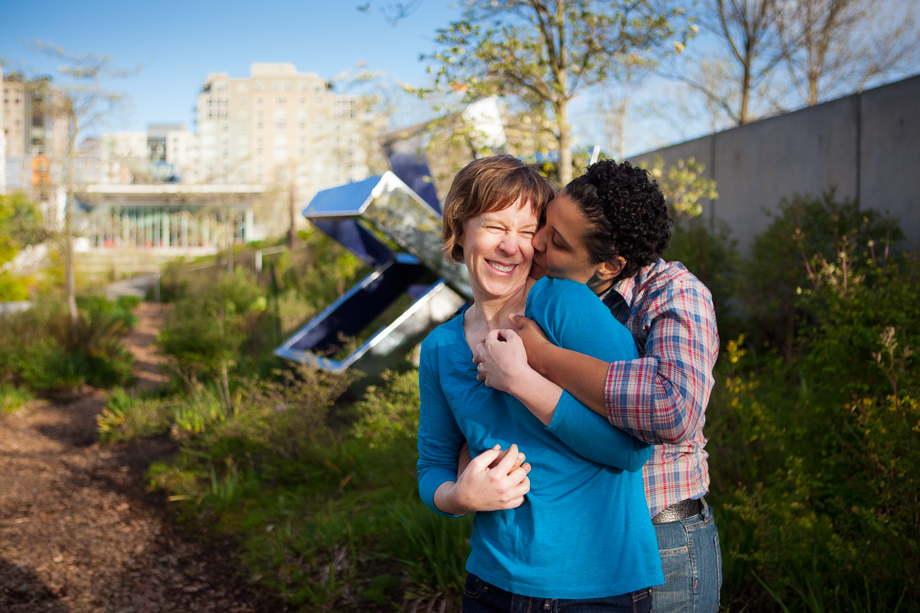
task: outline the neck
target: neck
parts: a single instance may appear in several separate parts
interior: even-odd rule
[[[601,279],[595,274],[586,284],[596,295],[601,296],[615,285],[615,280],[607,279]]]
[[[496,298],[481,299],[477,296],[473,305],[468,311],[467,318],[477,326],[481,326],[490,331],[496,329],[505,329],[511,327],[510,315],[515,313],[522,314],[526,305],[528,290],[532,283],[529,279],[526,283],[512,294]]]

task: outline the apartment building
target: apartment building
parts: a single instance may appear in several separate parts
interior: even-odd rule
[[[332,93],[327,82],[316,74],[298,72],[294,65],[287,63],[253,63],[249,77],[234,78],[225,73],[210,73],[198,97],[197,109],[201,182],[296,186],[299,201],[307,199],[321,189],[365,178],[368,172],[362,129],[368,118],[360,97]]]
[[[0,94],[0,195],[6,194],[6,135],[4,113],[5,106],[3,96]],[[3,69],[0,65],[0,86],[2,86],[3,80]]]
[[[56,103],[59,107],[62,94],[54,90],[48,78],[28,80],[18,73],[3,74],[0,109],[3,137],[3,184],[0,188],[6,191],[24,191],[41,206],[44,213],[49,219],[58,219],[60,210],[53,186],[60,184],[60,168],[53,162],[63,159],[66,153],[68,120],[53,113]]]

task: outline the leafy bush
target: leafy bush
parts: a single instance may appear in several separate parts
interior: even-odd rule
[[[836,257],[826,261],[820,253],[801,261],[807,285],[795,305],[802,315],[790,359],[747,360],[738,342],[729,342],[726,384],[713,392],[706,431],[710,439],[713,498],[722,501],[719,522],[722,542],[726,548],[725,590],[739,598],[759,598],[757,608],[767,608],[772,600],[786,610],[884,610],[909,609],[920,603],[920,555],[916,502],[920,488],[920,385],[920,366],[915,355],[920,346],[920,268],[915,255],[880,257],[868,242],[858,244],[846,233],[837,245]]]
[[[778,351],[788,360],[792,358],[797,327],[811,318],[797,301],[799,291],[812,286],[809,270],[813,274],[815,261],[835,262],[840,249],[850,252],[855,248],[866,249],[868,257],[860,260],[854,272],[871,261],[882,262],[893,253],[903,235],[896,221],[884,217],[874,209],[862,210],[852,201],[837,202],[832,190],[818,198],[798,195],[781,203],[769,228],[755,238],[741,271],[741,285],[738,294],[747,324],[752,349],[759,350],[764,344]]]
[[[179,369],[190,379],[210,380],[221,377],[226,384],[228,370],[232,370],[240,358],[240,347],[249,331],[247,324],[251,322],[246,316],[250,311],[264,311],[267,303],[253,275],[244,269],[238,268],[233,275],[222,274],[210,283],[197,287],[177,303],[159,336],[158,341],[164,352],[173,356]]]
[[[386,371],[381,377],[382,381],[379,385],[369,386],[364,399],[353,407],[358,417],[353,427],[353,433],[357,438],[367,442],[370,447],[380,444],[391,444],[397,439],[406,439],[415,440],[419,428],[420,405],[418,379],[418,370],[411,370],[404,373]]]
[[[0,375],[13,379],[36,391],[53,391],[73,389],[85,383],[98,387],[108,387],[124,384],[130,376],[133,359],[122,343],[122,338],[134,321],[133,315],[125,311],[119,311],[103,299],[92,299],[87,309],[81,309],[75,327],[62,304],[49,300],[38,301],[31,310],[2,317],[4,325],[0,327]]]
[[[294,458],[320,443],[329,443],[331,436],[325,419],[334,400],[344,392],[350,382],[350,377],[307,366],[301,366],[293,370],[276,371],[274,380],[251,380],[239,387],[238,401],[234,404],[232,417],[218,424],[203,440],[204,446],[213,447],[217,441],[230,439],[242,442],[249,448],[258,449],[274,458]]]
[[[27,390],[5,383],[0,383],[0,414],[7,413],[12,413],[28,403],[32,398],[31,393]]]

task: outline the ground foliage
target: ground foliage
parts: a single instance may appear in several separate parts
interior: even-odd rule
[[[920,347],[918,254],[897,252],[897,223],[826,194],[819,198],[797,197],[784,203],[770,228],[755,240],[751,255],[743,261],[733,304],[745,334],[723,339],[725,351],[717,368],[717,383],[707,414],[712,490],[725,561],[723,603],[763,610],[820,611],[880,611],[911,610],[920,604],[917,498],[920,427],[917,351]]]
[[[138,303],[138,299],[127,297],[113,302],[98,296],[82,296],[78,298],[79,315],[76,326],[72,324],[62,301],[46,296],[36,301],[32,309],[22,312],[3,316],[0,328],[0,379],[18,388],[38,393],[70,393],[85,384],[105,388],[125,384],[130,378],[132,358],[123,343],[124,336],[137,321],[131,311]]]

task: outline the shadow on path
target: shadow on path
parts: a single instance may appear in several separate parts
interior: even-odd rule
[[[54,613],[69,613],[70,609],[60,601],[58,595],[48,588],[36,574],[19,565],[0,558],[0,611],[7,613],[35,613],[39,612]]]

